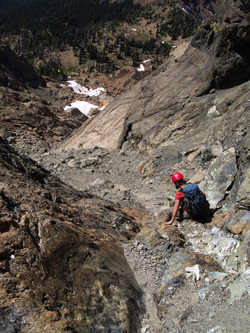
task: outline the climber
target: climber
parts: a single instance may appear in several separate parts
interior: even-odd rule
[[[173,207],[167,210],[166,215],[164,221],[164,225],[169,225],[173,223],[176,217],[179,217],[181,221],[185,218],[189,218],[200,219],[204,222],[206,220],[208,221],[209,216],[211,215],[208,202],[205,195],[199,188],[198,184],[187,183],[184,179],[182,173],[177,172],[172,175],[172,180],[174,184],[178,190],[175,196],[175,202]]]

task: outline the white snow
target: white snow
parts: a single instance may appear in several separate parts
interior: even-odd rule
[[[137,29],[133,28],[132,29],[133,31],[137,31]]]
[[[149,60],[144,60],[143,63],[151,62],[153,60],[151,59],[147,59]]]
[[[100,88],[94,89],[88,88],[80,85],[75,81],[68,81],[66,82],[70,84],[68,86],[72,88],[76,94],[83,94],[91,97],[92,96],[99,96],[102,91],[104,91],[104,88]],[[65,107],[64,108],[65,111],[70,108],[78,108],[83,114],[88,115],[89,111],[93,108],[98,108],[98,106],[92,104],[84,101],[76,101]],[[101,110],[102,110],[105,108],[103,107]]]
[[[140,71],[145,71],[145,68],[141,63],[139,68],[137,68],[137,71],[142,72]]]
[[[77,108],[83,113],[86,115],[88,115],[89,111],[93,108],[97,108],[98,107],[94,105],[84,101],[78,101],[71,103],[71,105],[70,106],[66,106],[64,109],[65,111],[70,108]]]
[[[101,88],[93,89],[82,86],[81,86],[75,81],[66,81],[70,84],[67,86],[72,87],[73,91],[79,94],[82,94],[90,96],[99,96],[99,95],[103,90],[104,92],[104,88]]]

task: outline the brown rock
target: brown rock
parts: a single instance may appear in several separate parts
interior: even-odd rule
[[[212,223],[210,223],[209,227],[216,226],[216,227],[221,229],[230,219],[230,213],[227,209],[227,211],[225,211],[221,213],[215,214],[213,219]]]
[[[88,112],[88,116],[90,116],[88,117],[95,116],[101,111],[97,108],[93,109],[92,109]]]
[[[226,228],[234,234],[241,234],[245,228],[246,226],[246,222],[240,222],[232,226],[229,226]]]
[[[199,265],[208,271],[214,271],[223,272],[223,270],[219,264],[211,257],[210,256],[199,253],[192,252],[185,250],[184,250],[186,254],[190,256],[190,260],[189,258],[184,264],[184,267],[191,267],[197,264]]]
[[[160,212],[158,215],[156,220],[159,225],[160,225],[165,222],[167,221],[165,221],[166,213],[167,209],[165,209],[161,211]]]
[[[145,225],[137,235],[136,234],[135,240],[137,240],[144,244],[149,248],[153,248],[160,244],[162,241],[161,235],[153,228],[151,226],[147,225]]]
[[[55,116],[49,109],[47,106],[39,102],[35,101],[31,101],[24,104],[27,108],[32,110],[35,114],[46,117],[54,118]]]
[[[73,116],[81,116],[82,114],[82,112],[77,108],[68,108],[65,112],[70,115]],[[87,115],[86,118],[88,118]]]
[[[129,141],[137,147],[144,136],[145,142],[151,140],[161,142],[170,137],[172,133],[166,133],[166,126],[171,125],[171,132],[181,126],[179,116],[176,120],[177,111],[174,105],[185,96],[192,96],[196,95],[194,87],[200,86],[202,80],[207,82],[207,78],[201,76],[196,73],[192,79],[192,85],[190,78],[186,73],[191,71],[191,67],[189,57],[193,57],[193,61],[201,64],[207,61],[206,55],[190,47],[177,66],[173,58],[170,58],[167,63],[162,66],[160,72],[154,73],[154,77],[149,77],[134,86],[133,89],[125,93],[112,102],[86,126],[82,127],[82,132],[65,144],[65,148],[76,147],[83,141],[86,147],[90,147],[94,145],[116,148],[121,147],[127,136],[132,135]],[[152,132],[149,136],[145,137],[146,133],[158,123],[157,130],[157,134]],[[171,85],[168,84],[167,77],[171,77]],[[161,85],[161,94],[156,91]],[[184,119],[188,121],[186,117],[181,117],[181,123]],[[197,110],[194,110],[192,115],[193,117]],[[175,72],[178,65],[178,74]],[[174,129],[172,124],[175,121]],[[182,89],[185,84],[186,88]]]
[[[168,238],[171,244],[176,245],[182,247],[185,243],[185,237],[178,228],[172,225],[163,225],[159,230],[159,232],[164,238]]]
[[[55,179],[48,172],[34,164],[31,160],[19,156],[0,138],[0,162],[1,168],[0,179],[2,190],[0,194],[0,224],[1,228],[0,239],[1,274],[0,278],[1,302],[5,305],[1,309],[1,323],[12,330],[17,329],[32,332],[62,332],[68,329],[85,332],[95,332],[99,330],[116,329],[130,331],[131,326],[137,331],[141,309],[137,305],[142,295],[123,254],[122,242],[126,239],[123,235],[123,230],[129,232],[131,237],[138,229],[132,215],[128,215],[120,208],[105,201],[92,199]]]

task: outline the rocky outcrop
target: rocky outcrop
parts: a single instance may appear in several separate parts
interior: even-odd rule
[[[228,88],[240,84],[245,81],[249,80],[250,74],[250,48],[249,44],[250,38],[250,31],[249,4],[244,1],[234,1],[226,0],[221,7],[213,19],[200,27],[197,33],[192,41],[192,45],[210,54],[211,56],[213,81],[211,83],[211,87],[222,89]]]
[[[0,198],[1,213],[0,218],[0,279],[1,289],[0,330],[6,332],[18,331],[23,332],[98,332],[117,331],[136,332],[140,325],[140,316],[143,310],[141,292],[125,259],[121,244],[128,238],[132,237],[139,230],[135,219],[119,207],[107,202],[93,198],[87,193],[79,192],[65,185],[27,158],[22,158],[1,139],[0,144],[1,181]]]
[[[8,46],[0,47],[0,85],[16,90],[22,90],[24,86],[31,86],[35,88],[41,86],[45,86],[46,84],[45,80],[38,75],[33,68],[23,56],[18,57]]]

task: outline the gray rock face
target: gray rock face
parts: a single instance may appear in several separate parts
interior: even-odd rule
[[[214,159],[211,163],[207,171],[207,175],[205,179],[205,183],[203,187],[204,190],[207,195],[207,198],[210,204],[211,208],[215,208],[219,206],[220,203],[228,193],[227,191],[232,185],[235,179],[237,171],[237,166],[235,149],[232,148],[224,152]]]

